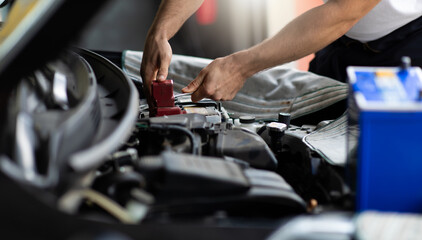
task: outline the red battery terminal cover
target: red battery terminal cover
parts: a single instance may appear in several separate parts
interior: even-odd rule
[[[162,82],[154,81],[152,84],[152,94],[155,106],[155,108],[152,112],[152,116],[158,116],[182,114],[187,113],[179,107],[174,104],[173,84],[173,80],[166,80]]]
[[[152,90],[154,102],[156,107],[175,107],[174,103],[173,84],[173,80],[166,80],[162,82],[154,81],[152,84]]]

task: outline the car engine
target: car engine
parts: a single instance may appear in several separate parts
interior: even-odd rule
[[[150,111],[142,94],[142,86],[139,81],[124,74],[121,69],[99,54],[83,49],[69,49],[56,60],[48,63],[20,82],[8,102],[7,126],[2,127],[2,147],[0,151],[0,167],[4,186],[11,188],[4,201],[27,207],[19,210],[24,222],[42,237],[62,238],[65,234],[95,234],[92,229],[107,229],[135,238],[169,237],[175,231],[159,232],[149,229],[159,226],[164,229],[183,224],[197,227],[196,231],[179,235],[186,239],[200,237],[204,239],[224,236],[223,232],[216,236],[216,230],[222,227],[233,229],[247,240],[265,237],[284,221],[295,216],[308,215],[335,210],[347,211],[352,209],[352,194],[345,182],[344,169],[331,165],[304,143],[301,138],[325,124],[297,126],[287,113],[280,113],[278,119],[257,119],[253,116],[234,117],[218,102],[206,99],[196,103],[191,102],[189,95],[173,94],[171,81],[167,82],[165,97],[157,97],[171,102],[158,102],[158,110]],[[57,215],[50,224],[68,223],[68,230],[48,227],[50,233],[43,232],[44,227],[37,225],[37,216]],[[214,234],[207,236],[202,235],[204,227]],[[158,95],[161,86],[155,86]]]

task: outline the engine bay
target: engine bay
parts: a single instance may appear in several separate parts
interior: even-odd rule
[[[277,119],[257,119],[253,116],[233,116],[220,103],[207,99],[194,104],[188,95],[174,95],[168,107],[178,108],[177,114],[152,117],[145,99],[137,97],[142,93],[141,84],[128,78],[120,69],[105,58],[91,51],[80,49],[72,49],[25,79],[16,89],[9,103],[8,125],[3,129],[2,140],[8,144],[2,146],[0,163],[2,174],[32,196],[25,199],[31,206],[35,200],[47,206],[50,212],[63,214],[70,225],[78,226],[78,221],[93,221],[97,224],[111,224],[132,237],[151,236],[141,231],[125,230],[125,226],[153,226],[165,223],[169,226],[195,221],[201,226],[206,226],[214,232],[222,225],[229,226],[252,239],[258,236],[247,232],[255,230],[260,238],[269,234],[284,220],[297,216],[310,216],[333,211],[347,212],[353,210],[353,195],[345,181],[344,168],[329,164],[302,141],[303,137],[326,124],[296,126],[288,113],[280,113]],[[32,222],[38,219],[29,211],[22,210],[22,214]],[[59,231],[51,236],[61,236]],[[43,228],[36,228],[38,233]]]

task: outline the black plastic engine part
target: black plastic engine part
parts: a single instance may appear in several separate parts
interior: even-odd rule
[[[285,178],[287,182],[291,185],[300,196],[307,201],[314,198],[320,204],[326,204],[330,203],[343,209],[350,209],[350,204],[351,194],[350,190],[343,180],[340,173],[343,169],[337,169],[328,164],[317,154],[308,148],[302,139],[307,133],[306,129],[292,125],[285,133],[283,140],[283,148],[281,152],[277,157],[279,164],[277,170],[278,173]],[[264,138],[266,133],[263,133]]]
[[[194,157],[190,155],[166,152],[157,157],[147,157],[142,159],[138,166],[139,171],[146,177],[148,189],[156,195],[157,203],[152,209],[152,214],[164,213],[172,215],[180,215],[200,214],[223,210],[236,215],[245,215],[280,216],[295,213],[305,213],[305,202],[298,196],[287,182],[274,172],[249,168],[244,168],[233,162],[229,162],[218,158],[206,157]]]

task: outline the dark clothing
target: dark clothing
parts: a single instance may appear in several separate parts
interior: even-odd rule
[[[309,71],[341,81],[346,83],[347,79],[346,68],[349,66],[400,66],[402,56],[409,56],[412,61],[412,66],[417,66],[422,67],[422,17],[413,21],[387,35],[379,39],[365,43],[344,36],[337,40],[320,51],[316,53],[315,58],[310,62]]]

